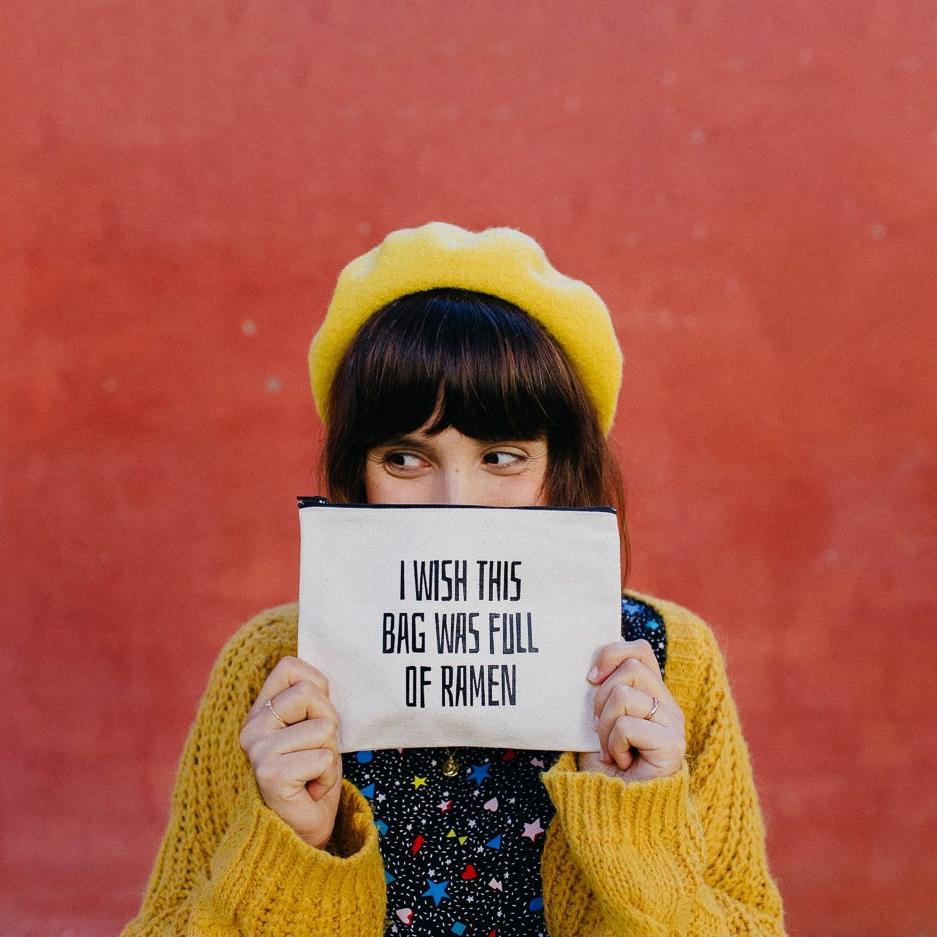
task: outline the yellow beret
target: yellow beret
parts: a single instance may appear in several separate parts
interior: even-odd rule
[[[340,275],[325,317],[311,343],[308,358],[313,394],[320,417],[327,423],[328,396],[337,367],[360,327],[376,312],[400,296],[442,287],[463,289],[493,295],[514,304],[542,324],[564,350],[592,400],[603,432],[608,433],[614,417],[621,380],[623,359],[607,307],[595,291],[584,282],[564,276],[552,267],[539,243],[513,228],[492,228],[476,233],[448,223],[432,222],[420,227],[393,231],[379,245],[347,264]]]

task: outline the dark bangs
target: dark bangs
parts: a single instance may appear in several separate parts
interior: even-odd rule
[[[424,426],[438,408],[438,415],[427,431],[431,436],[451,426],[467,436],[487,441],[561,436],[569,434],[576,419],[566,401],[572,388],[560,379],[565,363],[552,340],[524,311],[494,296],[451,289],[438,289],[400,297],[371,318],[359,332],[334,381],[330,414],[334,417],[341,398],[351,403],[357,417],[349,442],[367,449]]]
[[[495,296],[446,287],[402,296],[373,315],[358,332],[339,365],[331,388],[326,445],[322,455],[326,488],[333,501],[365,502],[364,472],[369,449],[423,427],[436,415],[426,432],[432,436],[452,426],[463,435],[489,442],[546,438],[549,460],[543,491],[545,504],[575,506],[611,505],[617,508],[627,564],[623,493],[618,469],[585,391],[563,351],[541,325],[516,306]]]

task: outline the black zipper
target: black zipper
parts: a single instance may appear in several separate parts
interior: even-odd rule
[[[379,504],[357,503],[331,503],[326,497],[318,496],[297,496],[298,508],[303,508],[325,506],[336,508],[366,508],[371,509],[394,508],[435,508],[482,509],[487,506],[475,505],[426,504]],[[547,506],[535,505],[533,506],[517,506],[506,509],[511,510],[539,510],[554,511],[616,513],[615,509],[609,506],[583,507]]]

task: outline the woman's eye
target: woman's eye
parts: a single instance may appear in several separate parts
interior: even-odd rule
[[[421,467],[423,463],[422,459],[413,453],[396,451],[392,451],[385,454],[383,461],[393,467],[403,469],[412,469]]]
[[[498,450],[484,454],[483,461],[487,464],[494,465],[498,467],[508,467],[520,463],[525,458],[518,453]]]

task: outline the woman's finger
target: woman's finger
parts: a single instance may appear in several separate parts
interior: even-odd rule
[[[625,660],[632,658],[641,662],[660,678],[661,672],[652,648],[649,642],[644,639],[639,639],[634,641],[621,640],[601,647],[595,656],[592,670],[588,674],[589,681],[595,685],[601,685]]]
[[[659,698],[626,683],[617,683],[608,688],[606,698],[596,706],[596,731],[600,733],[603,728],[607,731],[618,716],[626,715],[654,721],[662,725],[671,725],[669,707],[662,706]],[[653,714],[655,697],[659,701]],[[607,683],[602,689],[606,689]]]
[[[676,770],[685,755],[685,743],[682,733],[678,733],[673,729],[631,716],[619,716],[612,726],[603,749],[612,761],[630,767],[634,761],[631,755],[632,748],[640,752],[641,760],[658,769],[662,769],[671,772]]]
[[[635,711],[628,710],[630,715],[643,716],[652,708],[653,698],[657,698],[660,704],[654,718],[659,722],[670,723],[683,718],[671,693],[657,673],[651,671],[640,660],[629,658],[621,663],[611,675],[594,691],[594,712],[598,716],[606,706],[611,695],[616,692],[617,687],[623,685],[631,687],[644,693],[647,698],[647,707],[642,711],[640,707],[635,706]]]
[[[328,696],[329,688],[327,679],[321,672],[307,662],[296,657],[286,656],[277,663],[268,675],[248,715],[249,719],[266,709],[267,699],[273,699],[289,687],[304,681],[312,683],[324,694]]]
[[[319,748],[334,748],[337,752],[337,724],[330,718],[313,718],[291,725],[285,729],[265,734],[257,749],[257,757],[262,757],[267,754],[284,754],[296,751]]]
[[[597,719],[596,728],[603,760],[607,762],[615,751],[614,742],[616,727],[623,725],[636,725],[641,722],[651,725],[656,729],[662,729],[675,740],[683,737],[682,715],[678,726],[666,715],[659,719],[663,710],[661,705],[650,719],[650,711],[653,707],[653,699],[635,688],[622,684],[618,684]],[[643,758],[645,754],[636,740],[626,747],[636,747]],[[642,740],[645,736],[640,730],[635,737]]]
[[[271,808],[276,809],[270,800],[290,801],[307,794],[317,801],[341,779],[341,758],[333,748],[318,748],[309,750],[291,752],[266,760],[255,767],[257,781],[265,800]]]
[[[337,726],[339,721],[337,713],[327,694],[322,692],[312,681],[302,680],[273,697],[271,701],[279,716],[289,725],[313,718],[332,718]],[[282,728],[282,724],[274,717],[276,724]]]
[[[307,782],[306,789],[313,800],[317,801],[330,792],[335,786],[341,782],[343,769],[341,756],[337,751],[333,751],[333,758],[324,771],[315,779]]]
[[[310,681],[303,680],[289,687],[271,700],[272,708],[262,705],[253,709],[246,722],[241,734],[241,744],[248,750],[256,740],[272,735],[276,735],[308,720],[322,719],[332,724],[335,733],[339,725],[339,716],[330,700]]]

